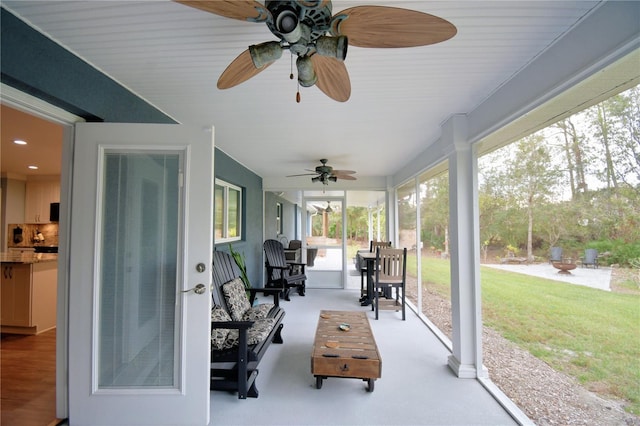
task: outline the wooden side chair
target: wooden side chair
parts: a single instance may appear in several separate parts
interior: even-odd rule
[[[367,263],[360,260],[358,263],[361,275],[361,302],[369,296],[366,295],[365,278],[367,271]],[[389,248],[392,246],[391,241],[386,242],[384,241],[376,241],[370,241],[369,253],[375,253],[378,247],[383,248]]]
[[[406,248],[400,249],[382,248],[378,248],[376,252],[376,267],[374,285],[374,301],[372,305],[372,310],[375,310],[375,320],[379,319],[379,309],[389,310],[402,311],[402,320],[406,320],[406,301],[405,297],[406,275]],[[389,295],[390,299],[385,298],[383,299],[379,298],[381,293]],[[392,293],[395,288],[395,300]]]
[[[305,286],[306,281],[305,268],[306,264],[301,262],[287,261],[285,254],[284,247],[280,241],[271,239],[265,241],[263,245],[265,256],[265,266],[267,270],[267,280],[266,287],[272,287],[281,288],[283,293],[284,299],[290,301],[289,294],[291,288],[296,288],[301,297],[305,295]]]

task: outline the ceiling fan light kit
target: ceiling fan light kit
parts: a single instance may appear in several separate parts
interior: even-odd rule
[[[282,50],[287,49],[297,57],[298,83],[304,87],[317,86],[324,94],[337,101],[344,102],[350,98],[351,90],[349,75],[343,62],[346,58],[348,45],[370,48],[393,48],[423,46],[445,41],[453,37],[457,31],[455,26],[444,19],[418,11],[393,7],[364,5],[350,8],[333,15],[331,0],[266,0],[263,4],[253,0],[173,0],[180,3],[224,17],[255,23],[265,23],[268,28],[280,41],[272,41],[251,46],[232,61],[219,78],[217,86],[220,90],[231,88],[257,75],[282,56]],[[296,98],[299,103],[300,95],[299,90]]]
[[[347,36],[340,36],[336,37],[326,36],[321,36],[316,42],[316,50],[319,55],[323,56],[332,57],[337,59],[343,62],[346,58],[348,47],[348,40]]]
[[[272,41],[270,42],[266,42],[256,45],[249,46],[250,55],[255,68],[259,69],[264,67],[266,65],[270,64],[280,58],[283,50],[279,42]]]
[[[310,87],[314,85],[317,81],[318,77],[314,70],[310,57],[298,57],[296,61],[296,65],[298,72],[298,80],[301,86],[306,87]]]

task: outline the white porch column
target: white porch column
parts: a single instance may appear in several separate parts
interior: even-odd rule
[[[486,377],[487,373],[482,366],[482,322],[481,311],[479,221],[477,179],[477,154],[467,140],[467,118],[463,115],[457,115],[450,118],[443,126],[443,141],[456,149],[449,156],[450,226],[451,268],[452,340],[453,353],[449,356],[448,365],[460,378]]]

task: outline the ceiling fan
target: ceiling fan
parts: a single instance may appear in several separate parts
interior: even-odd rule
[[[305,169],[306,170],[313,173],[306,173],[286,176],[286,177],[307,176],[316,175],[311,178],[312,182],[320,182],[324,185],[328,185],[329,182],[337,182],[338,179],[349,180],[358,180],[353,175],[356,171],[346,170],[336,170],[326,164],[329,161],[326,159],[321,159],[320,161],[322,165],[316,167],[315,170]]]
[[[327,203],[327,206],[325,207],[314,205],[313,206],[316,210],[316,214],[319,213],[325,212],[327,213],[331,213],[334,211],[330,204],[330,203],[329,199],[326,203]]]
[[[218,89],[228,89],[246,81],[260,73],[282,56],[283,50],[289,50],[291,54],[297,56],[296,63],[299,85],[306,87],[316,85],[324,94],[337,101],[344,102],[349,99],[351,92],[349,75],[343,61],[346,57],[348,45],[370,48],[390,48],[424,46],[441,42],[452,38],[457,32],[456,27],[445,19],[418,11],[386,6],[355,6],[332,15],[332,0],[265,0],[264,4],[251,0],[173,0],[180,3],[224,17],[257,23],[265,23],[268,28],[279,40],[253,45],[239,55],[223,72],[217,83]],[[299,90],[295,99],[300,102]]]

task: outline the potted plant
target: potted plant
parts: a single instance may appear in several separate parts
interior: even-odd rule
[[[245,289],[250,289],[251,285],[247,273],[245,258],[244,254],[234,250],[231,244],[229,244],[229,251],[240,271],[241,276],[240,277],[244,284]],[[247,297],[249,297],[249,293],[247,290]]]

